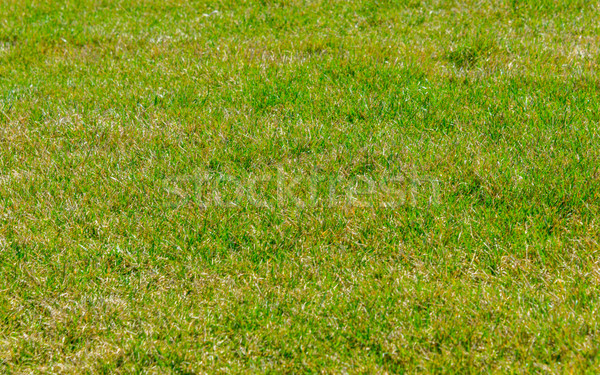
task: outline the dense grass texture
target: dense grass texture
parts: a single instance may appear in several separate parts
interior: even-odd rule
[[[600,368],[600,264],[599,3],[585,0],[209,1],[151,0],[0,0],[0,373],[522,373],[593,373]]]

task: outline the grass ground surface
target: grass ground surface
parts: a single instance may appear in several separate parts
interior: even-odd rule
[[[599,7],[597,1],[270,1],[78,0],[46,1],[0,0],[0,371],[4,373],[161,373],[286,372],[367,373],[438,372],[593,373],[600,365],[599,315],[600,154]]]

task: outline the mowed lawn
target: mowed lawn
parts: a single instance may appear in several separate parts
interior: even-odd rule
[[[5,373],[506,373],[595,373],[600,367],[600,79],[600,7],[597,1],[571,0],[476,1],[408,0],[350,1],[0,0],[0,372]]]

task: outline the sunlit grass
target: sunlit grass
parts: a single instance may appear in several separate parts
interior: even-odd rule
[[[222,372],[358,373],[397,372],[593,372],[598,366],[599,249],[600,143],[598,6],[589,1],[292,1],[0,1],[0,370],[7,373]]]

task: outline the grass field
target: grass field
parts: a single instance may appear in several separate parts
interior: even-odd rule
[[[478,1],[350,1],[0,0],[0,373],[462,373],[593,373],[600,368],[600,208],[600,43],[599,2],[582,0]]]

